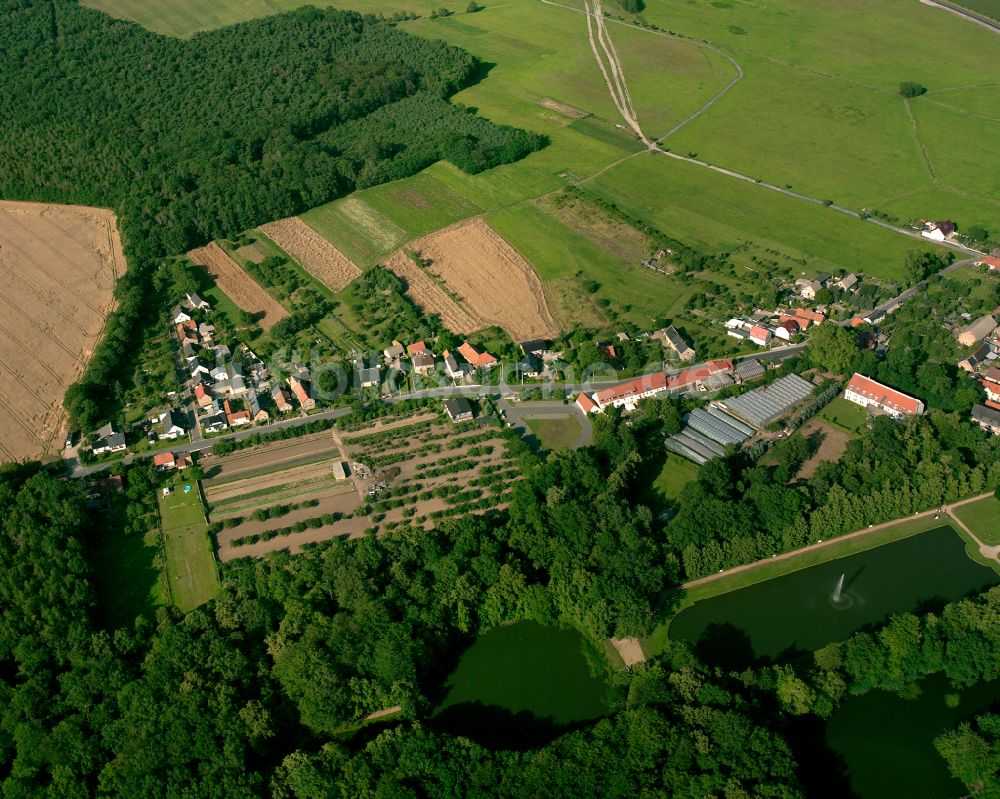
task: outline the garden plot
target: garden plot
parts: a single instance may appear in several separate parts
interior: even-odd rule
[[[418,254],[427,264],[427,271],[439,278],[483,327],[493,325],[504,328],[515,342],[533,338],[555,338],[560,331],[548,308],[540,281],[529,263],[481,218],[462,222],[412,242],[408,248]],[[421,305],[421,298],[415,295],[413,299]]]
[[[349,462],[356,506],[346,511],[347,495],[327,497],[325,503],[297,508],[275,518],[246,521],[220,532],[220,558],[259,557],[283,548],[297,553],[305,545],[336,537],[386,533],[400,526],[432,527],[444,518],[504,507],[519,473],[507,449],[507,440],[499,429],[491,426],[452,425],[436,414],[423,414],[388,422],[378,422],[334,433],[345,460]]]
[[[104,329],[105,321],[112,309],[114,283],[126,268],[113,213],[95,208],[0,201],[0,376],[0,462],[54,454],[61,446],[64,421],[62,398],[68,386],[80,376]]]
[[[206,246],[189,251],[188,258],[197,265],[204,266],[217,285],[241,310],[256,314],[262,314],[259,323],[262,329],[267,330],[283,319],[289,316],[289,312],[254,280],[214,241]]]
[[[317,280],[335,292],[339,292],[363,272],[351,261],[329,242],[299,218],[292,217],[263,225],[259,229],[294,259]]]
[[[330,431],[326,430],[297,438],[271,442],[223,456],[207,455],[201,463],[208,478],[203,482],[207,489],[231,481],[310,462],[314,462],[339,455],[339,450]]]

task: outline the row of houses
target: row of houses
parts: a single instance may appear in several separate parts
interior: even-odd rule
[[[634,411],[642,400],[669,392],[679,393],[696,390],[717,391],[732,385],[758,379],[764,375],[764,367],[757,360],[747,359],[735,364],[731,359],[717,359],[706,363],[686,368],[674,373],[657,372],[631,379],[592,393],[580,392],[575,401],[577,406],[587,414],[602,412],[612,406],[627,412]]]
[[[725,324],[727,335],[745,341],[749,341],[762,347],[770,346],[775,339],[787,342],[794,336],[814,325],[822,323],[826,320],[825,314],[806,308],[792,308],[786,311],[776,311],[772,312],[760,311],[753,314],[749,319],[731,318]]]
[[[799,279],[795,281],[795,288],[798,295],[807,300],[814,300],[820,291],[827,288],[836,288],[846,292],[855,293],[860,287],[860,278],[854,273],[850,273],[839,278],[834,278],[829,273],[823,272],[817,274],[812,280],[806,279]]]

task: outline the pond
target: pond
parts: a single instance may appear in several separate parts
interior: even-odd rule
[[[462,656],[447,684],[447,695],[435,713],[435,724],[453,733],[467,735],[483,743],[508,748],[527,748],[550,739],[576,724],[602,716],[610,710],[603,700],[608,687],[605,681],[591,672],[584,650],[584,638],[574,630],[525,621],[491,630],[480,637]]]
[[[946,730],[956,727],[960,721],[984,711],[1000,699],[1000,682],[980,683],[961,692],[951,689],[945,676],[938,673],[921,681],[922,696],[913,700],[905,700],[892,693],[877,690],[862,696],[848,698],[831,717],[827,726],[826,739],[829,746],[843,757],[852,789],[860,799],[878,799],[893,796],[927,799],[954,799],[967,793],[964,786],[950,775],[946,763],[933,746],[933,739]],[[945,702],[945,694],[958,693],[960,700],[957,707],[949,708]]]
[[[698,602],[679,613],[668,628],[671,639],[691,641],[704,661],[739,669],[759,658],[771,658],[797,650],[814,650],[834,641],[842,640],[863,626],[881,623],[891,614],[907,611],[915,612],[977,592],[1000,581],[996,572],[967,558],[962,540],[951,527],[943,527]],[[835,597],[837,586],[843,581],[839,597]]]

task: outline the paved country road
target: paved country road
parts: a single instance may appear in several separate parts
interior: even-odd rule
[[[941,0],[920,0],[926,5],[943,9],[982,26],[990,30],[995,33],[1000,33],[1000,22],[967,9]]]

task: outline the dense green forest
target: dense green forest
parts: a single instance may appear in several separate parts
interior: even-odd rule
[[[117,288],[119,307],[82,381],[67,396],[67,409],[75,420],[88,427],[107,414],[116,392],[115,384],[148,295],[147,274],[159,257],[316,206],[359,186],[409,175],[441,157],[472,173],[520,158],[544,144],[540,136],[493,124],[446,102],[449,95],[482,76],[480,62],[460,49],[403,33],[388,23],[352,12],[307,8],[177,40],[79,6],[72,0],[20,0],[0,4],[0,78],[11,101],[0,106],[0,197],[112,207],[117,212],[130,271]]]
[[[490,748],[445,730],[430,714],[459,652],[481,631],[513,619],[570,619],[593,636],[648,630],[651,600],[664,580],[648,530],[648,511],[630,509],[621,494],[626,471],[589,452],[559,456],[543,464],[524,451],[525,481],[510,516],[464,517],[432,532],[405,530],[380,538],[335,542],[295,556],[285,554],[227,566],[219,599],[184,616],[171,608],[138,619],[130,630],[100,627],[89,556],[97,542],[127,533],[108,515],[87,514],[80,485],[21,467],[0,482],[0,603],[0,773],[5,797],[165,796],[230,797],[543,796],[801,796],[795,760],[779,728],[780,720],[767,696],[704,668],[683,648],[671,649],[661,661],[619,676],[609,717],[575,729],[550,729],[537,747],[514,751]],[[404,707],[398,721],[350,732],[366,713],[394,704]],[[150,493],[148,463],[126,472],[126,495]]]

